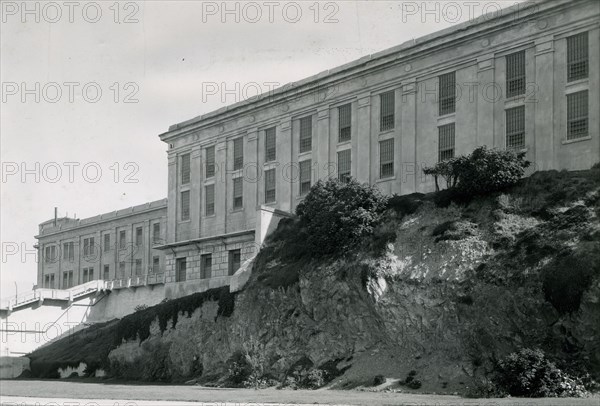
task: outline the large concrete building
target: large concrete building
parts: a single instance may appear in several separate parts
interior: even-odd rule
[[[600,2],[596,0],[547,0],[520,4],[503,10],[492,17],[484,16],[321,73],[266,94],[175,125],[160,137],[168,149],[168,200],[85,220],[62,219],[41,224],[38,237],[41,256],[38,273],[38,286],[61,288],[95,279],[117,280],[110,287],[120,287],[139,282],[141,277],[187,292],[209,288],[211,279],[225,282],[255,253],[275,215],[293,211],[314,182],[328,177],[351,178],[377,185],[384,193],[405,193],[433,191],[432,180],[422,176],[422,168],[443,159],[471,152],[476,146],[524,151],[537,169],[587,169],[600,159],[600,68]],[[90,254],[99,255],[93,263],[85,259]],[[129,257],[126,247],[140,248]]]

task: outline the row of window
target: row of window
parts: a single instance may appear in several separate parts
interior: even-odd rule
[[[95,252],[95,238],[93,237],[83,238],[83,256],[92,256]],[[63,243],[63,259],[73,261],[74,259],[74,242]],[[44,258],[46,262],[55,262],[57,258],[56,247],[55,245],[45,246]],[[160,223],[154,223],[152,226],[152,240],[153,244],[160,244],[162,241],[160,235]],[[143,228],[138,226],[135,230],[135,238],[134,242],[136,246],[143,246]],[[110,234],[104,234],[102,251],[107,252],[112,249],[111,242],[111,238]],[[122,229],[119,233],[119,249],[127,249],[126,231]]]
[[[200,260],[200,279],[207,279],[212,277],[212,271],[213,261],[212,254],[202,254]],[[228,250],[228,275],[233,275],[241,266],[241,249]],[[176,269],[175,282],[187,281],[187,258],[177,258],[176,263]]]

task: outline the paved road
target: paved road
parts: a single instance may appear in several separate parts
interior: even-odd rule
[[[600,406],[600,398],[580,399],[510,399],[466,399],[455,396],[408,394],[332,390],[298,391],[269,389],[263,390],[204,388],[197,386],[149,385],[129,385],[109,383],[95,383],[67,381],[6,380],[0,382],[0,401],[3,406],[20,405],[48,405],[75,406],[79,405],[100,406],[180,406],[204,405],[208,406],[273,405],[364,405],[374,406],[395,405],[420,406],[586,406]]]

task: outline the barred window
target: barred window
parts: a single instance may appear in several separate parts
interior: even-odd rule
[[[586,90],[567,95],[567,140],[577,139],[588,136],[588,91]]]
[[[201,276],[200,274],[201,279],[204,279],[211,278],[212,268],[212,254],[203,254],[205,255],[201,255]]]
[[[524,94],[526,89],[525,53],[525,51],[521,51],[506,56],[506,97],[508,98]]]
[[[161,242],[160,231],[160,223],[154,223],[153,226],[153,243],[156,244],[160,243]]]
[[[276,160],[276,127],[272,127],[265,131],[265,162],[270,162]]]
[[[520,106],[506,110],[506,145],[507,149],[523,149],[525,146],[525,106]]]
[[[310,191],[311,185],[311,164],[312,166],[311,160],[307,160],[299,162],[300,182],[300,195],[305,195]]]
[[[448,124],[438,127],[439,139],[439,151],[438,160],[441,161],[452,158],[454,157],[455,147],[455,123]]]
[[[205,214],[206,216],[210,216],[215,214],[215,184],[205,185]]]
[[[151,271],[154,273],[158,273],[160,269],[160,257],[158,256],[153,256],[153,263]]]
[[[137,227],[136,230],[136,244],[137,246],[141,246],[143,241],[143,231],[142,227]]]
[[[233,169],[235,170],[242,169],[243,165],[243,138],[238,138],[233,141],[234,153],[234,165]]]
[[[110,251],[110,234],[105,234],[104,237],[104,252],[106,252]]]
[[[190,155],[188,152],[187,154],[183,154],[181,157],[181,184],[186,184],[190,182]]]
[[[187,267],[186,258],[180,258],[176,259],[176,282],[179,282],[186,281],[187,274],[186,269],[187,271]]]
[[[233,207],[234,209],[238,209],[243,207],[243,179],[244,178],[241,177],[233,179]]]
[[[440,116],[456,112],[455,111],[456,103],[455,99],[456,97],[456,83],[455,72],[451,72],[446,74],[439,76],[439,114]]]
[[[181,207],[180,205],[181,212],[180,216],[181,221],[185,221],[190,219],[190,191],[184,191],[180,193],[181,201]]]
[[[276,188],[275,169],[265,170],[265,203],[271,203],[276,201]]]
[[[126,234],[125,230],[121,230],[119,234],[119,245],[120,249],[125,249],[126,245]]]
[[[393,129],[395,125],[395,93],[393,90],[387,92],[380,95],[380,131],[384,131]]]
[[[586,78],[588,77],[589,70],[588,41],[588,32],[584,32],[567,38],[567,60],[568,82]]]
[[[390,177],[394,175],[394,138],[385,140],[379,142],[380,169],[380,178]]]
[[[351,176],[351,150],[349,149],[337,152],[338,164],[338,179],[343,182],[347,182]]]
[[[142,273],[142,260],[140,259],[136,259],[135,262],[135,274],[136,276],[140,276]]]
[[[351,119],[352,121],[351,112],[351,104],[348,104],[338,107],[339,119],[339,132],[338,141],[341,142],[349,141],[351,138]]]
[[[205,167],[206,174],[206,178],[210,178],[214,176],[215,174],[215,148],[216,147],[213,146],[206,148],[206,169]]]
[[[306,152],[312,150],[312,116],[308,116],[300,119],[300,143],[299,147],[300,153]]]
[[[228,274],[231,275],[235,274],[236,271],[240,268],[241,264],[241,251],[238,249],[234,250],[230,250],[228,254],[229,254],[228,267]]]

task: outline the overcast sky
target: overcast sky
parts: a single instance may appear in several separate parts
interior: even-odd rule
[[[519,1],[418,2],[392,1],[284,2],[226,2],[202,2],[198,1],[74,2],[72,9],[63,3],[29,2],[25,11],[22,2],[2,1],[1,48],[1,66],[2,97],[0,126],[2,167],[1,216],[2,258],[0,276],[2,298],[14,294],[16,281],[19,293],[31,289],[36,279],[36,258],[26,251],[32,251],[39,223],[52,218],[55,205],[60,215],[83,218],[167,197],[166,146],[156,137],[171,125],[254,95],[258,89],[268,91],[273,82],[282,85],[444,28]],[[16,246],[20,252],[11,255]]]

